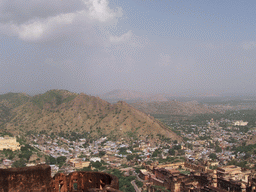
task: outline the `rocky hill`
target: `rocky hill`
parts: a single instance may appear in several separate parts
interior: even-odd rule
[[[138,137],[143,136],[154,136],[159,134],[174,140],[181,140],[181,138],[171,131],[163,124],[151,116],[144,113],[136,109],[124,102],[119,102],[115,104],[111,104],[97,97],[87,95],[82,93],[78,94],[63,90],[52,90],[45,93],[31,97],[24,94],[17,94],[11,93],[0,96],[0,100],[1,130],[10,132],[16,134],[22,134],[29,131],[38,132],[45,130],[49,133],[56,132],[89,132],[93,135],[107,135],[121,137],[130,137],[134,136]]]

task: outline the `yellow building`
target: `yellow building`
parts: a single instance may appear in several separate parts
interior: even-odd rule
[[[3,136],[5,137],[0,137],[0,150],[7,149],[9,149],[13,151],[18,150],[20,150],[20,144],[17,142],[15,137]]]
[[[85,167],[89,167],[90,163],[90,161],[82,161],[82,160],[78,158],[73,158],[75,159],[70,159],[69,161],[71,166],[72,166],[78,169],[81,169]]]

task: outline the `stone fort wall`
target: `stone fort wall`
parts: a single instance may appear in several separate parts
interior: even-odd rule
[[[118,178],[112,175],[100,172],[88,172],[84,171],[71,173],[68,175],[61,173],[56,174],[52,179],[51,176],[51,170],[50,166],[46,165],[38,165],[33,167],[17,168],[4,169],[0,169],[0,192],[87,192],[92,191],[113,192],[119,192],[119,183]]]
[[[20,168],[0,169],[0,192],[12,192],[39,191],[45,192],[47,191],[51,191],[51,181],[52,183],[51,174],[51,169],[49,166],[45,165],[41,165],[39,166]]]

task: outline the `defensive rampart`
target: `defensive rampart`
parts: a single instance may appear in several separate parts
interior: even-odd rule
[[[26,192],[24,191],[46,192],[51,191],[51,184],[52,180],[51,175],[51,168],[47,165],[41,165],[39,166],[20,168],[0,169],[0,192]]]
[[[94,192],[98,191],[107,192],[119,192],[119,183],[118,178],[112,175],[100,172],[88,172],[84,171],[71,173],[68,175],[61,173],[56,174],[52,179],[50,166],[46,165],[37,165],[39,166],[20,168],[0,169],[0,192],[90,192]]]

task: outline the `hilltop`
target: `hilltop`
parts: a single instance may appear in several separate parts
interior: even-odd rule
[[[142,137],[149,136],[153,137],[157,135],[163,135],[174,140],[181,140],[181,138],[174,133],[167,127],[153,117],[138,110],[124,102],[119,102],[115,104],[112,104],[97,97],[87,95],[83,93],[79,94],[74,93],[64,90],[51,90],[43,94],[32,96],[16,93],[6,94],[0,96],[0,109],[1,121],[1,130],[17,134],[22,134],[30,131],[34,132],[47,131],[48,133],[67,132],[72,132],[74,131],[78,133],[88,132],[92,135],[98,136],[109,135],[112,137]]]

